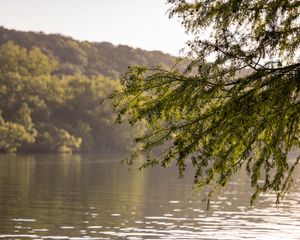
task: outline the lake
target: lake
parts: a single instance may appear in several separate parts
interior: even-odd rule
[[[206,212],[206,205],[203,201],[204,193],[192,193],[192,173],[189,169],[184,179],[177,179],[178,174],[175,166],[167,169],[155,168],[139,171],[136,166],[130,167],[120,164],[121,158],[93,154],[75,155],[42,154],[38,155],[22,154],[1,154],[0,159],[0,239],[127,239],[132,240],[149,239],[219,239],[300,239],[300,200],[299,167],[295,173],[295,178],[293,189],[278,208],[275,204],[275,199],[273,195],[267,194],[259,198],[254,209],[249,208],[249,198],[251,191],[246,173],[242,170],[229,185],[212,200],[210,209]]]

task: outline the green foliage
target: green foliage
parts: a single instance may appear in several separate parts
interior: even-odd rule
[[[209,0],[188,1],[182,0],[171,0],[170,16],[178,16],[188,32],[194,34],[194,40],[188,42],[190,63],[183,73],[176,70],[149,69],[145,67],[131,67],[123,77],[124,88],[114,94],[116,104],[120,119],[125,114],[129,114],[129,120],[133,125],[141,120],[147,121],[148,131],[137,140],[142,146],[128,158],[129,163],[142,154],[147,160],[143,167],[153,166],[159,164],[164,167],[176,161],[181,178],[186,168],[187,161],[191,162],[195,171],[194,178],[195,188],[210,187],[208,198],[219,188],[226,185],[235,173],[244,165],[247,169],[254,192],[251,201],[252,205],[259,194],[270,190],[276,192],[278,202],[289,188],[292,181],[292,173],[299,160],[299,155],[296,160],[288,159],[289,154],[300,147],[300,107],[299,103],[300,89],[299,81],[300,77],[299,49],[300,41],[299,23],[300,9],[299,1],[271,0],[273,1]]]
[[[53,74],[58,66],[57,62],[43,53],[37,47],[27,50],[9,41],[0,47],[0,113],[0,151],[10,152],[23,151],[49,151],[54,152],[94,151],[124,152],[131,148],[130,144],[136,131],[123,126],[115,127],[112,103],[107,98],[116,88],[121,88],[118,80],[112,80],[102,77],[87,77],[79,74],[64,76],[57,76]]]
[[[11,41],[28,50],[36,47],[40,49],[49,57],[55,59],[59,63],[53,73],[57,75],[74,75],[78,74],[87,76],[89,77],[102,75],[111,79],[116,79],[127,70],[128,65],[135,64],[142,64],[147,66],[160,65],[164,67],[170,67],[176,62],[176,58],[158,51],[145,51],[140,49],[136,49],[123,45],[115,46],[110,43],[105,42],[99,43],[83,42],[77,41],[69,37],[54,34],[48,35],[41,33],[25,32],[10,30],[0,27],[0,46],[10,41]]]
[[[159,64],[165,68],[174,64],[176,58],[158,51],[149,52],[121,45],[115,46],[109,43],[100,43],[80,42],[68,37],[53,34],[47,35],[42,33],[24,32],[10,30],[0,27],[0,109],[5,120],[22,125],[20,115],[24,121],[31,121],[31,128],[37,131],[34,142],[23,141],[15,148],[24,151],[92,151],[127,152],[133,147],[133,137],[138,132],[143,131],[141,126],[132,129],[127,125],[115,126],[113,108],[111,102],[106,100],[115,88],[120,87],[119,81],[113,80],[118,78],[127,68],[129,64],[144,64],[148,66]],[[59,140],[61,130],[66,132],[77,141],[70,140],[71,145]],[[28,107],[31,113],[17,114],[23,103]]]
[[[2,118],[0,124],[0,151],[9,152],[16,152],[18,148],[19,147],[20,147],[22,143],[33,143],[35,140],[36,133],[33,129],[33,131],[29,131],[22,125],[16,123],[8,122],[4,122]]]
[[[51,123],[47,123],[45,124],[39,123],[37,128],[38,130],[38,135],[36,139],[36,143],[35,144],[30,146],[26,146],[25,148],[26,150],[26,147],[32,150],[34,150],[52,152],[71,153],[80,149],[81,143],[82,143],[82,139],[71,134],[67,131],[65,129],[59,128],[54,125]]]

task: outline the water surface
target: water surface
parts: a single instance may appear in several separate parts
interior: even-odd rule
[[[254,209],[249,208],[249,196],[251,192],[245,173],[241,172],[229,186],[212,201],[210,210],[206,212],[206,204],[201,200],[205,197],[200,193],[191,193],[192,181],[192,174],[188,172],[184,180],[178,180],[176,167],[166,169],[154,168],[139,172],[135,166],[129,171],[128,166],[120,164],[120,158],[97,155],[60,155],[54,154],[26,155],[0,155],[0,239],[127,239],[131,240],[146,239],[240,239],[300,239],[300,201],[299,168],[297,170],[293,189],[278,209],[274,204],[275,200],[273,195],[266,195],[260,198]]]

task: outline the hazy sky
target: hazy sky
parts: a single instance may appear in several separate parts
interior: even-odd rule
[[[0,0],[0,25],[10,29],[22,30],[41,31],[48,33],[60,33],[80,40],[99,41],[108,41],[114,44],[124,44],[149,50],[158,50],[177,55],[179,50],[184,47],[187,39],[183,28],[177,19],[169,19],[166,13],[169,7],[166,3],[166,0]]]

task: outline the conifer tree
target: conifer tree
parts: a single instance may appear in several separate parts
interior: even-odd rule
[[[268,191],[276,191],[278,202],[292,184],[292,173],[300,158],[289,159],[289,154],[299,148],[300,142],[300,61],[299,57],[300,33],[300,1],[292,0],[169,0],[171,17],[179,17],[187,32],[195,36],[187,44],[189,48],[188,57],[190,61],[184,72],[180,72],[174,68],[168,71],[158,67],[151,69],[141,66],[131,66],[123,78],[124,88],[113,95],[120,120],[124,114],[128,115],[131,125],[141,121],[147,121],[148,132],[136,140],[142,147],[128,158],[129,164],[138,156],[144,156],[146,160],[142,167],[157,165],[168,166],[175,160],[180,176],[184,175],[187,162],[191,161],[194,168],[194,187],[210,186],[208,198],[220,187],[225,186],[235,173],[243,167],[247,169],[254,190],[251,200],[251,205],[260,193]]]

